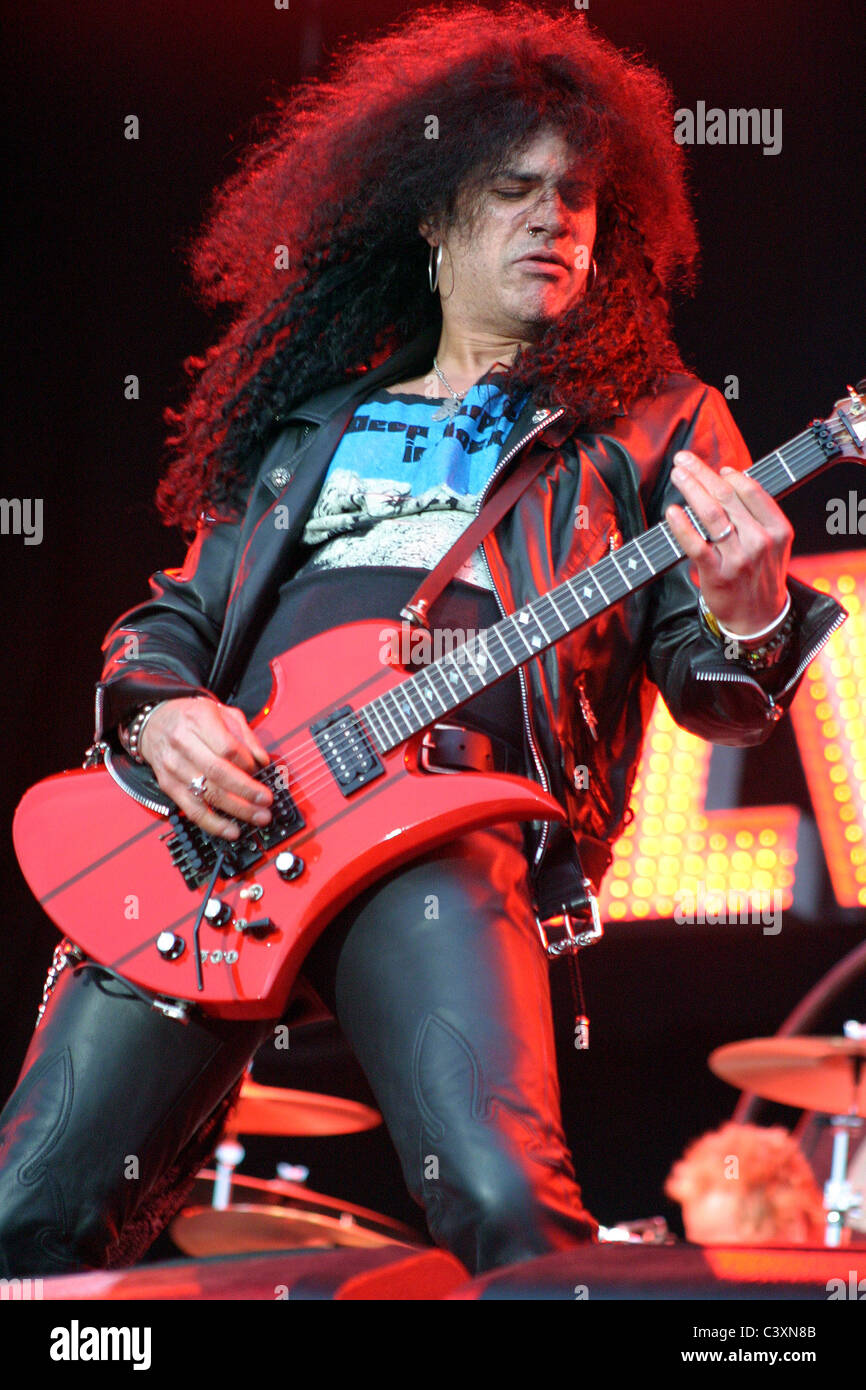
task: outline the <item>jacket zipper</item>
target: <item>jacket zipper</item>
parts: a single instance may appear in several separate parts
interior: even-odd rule
[[[779,720],[785,712],[775,703],[777,699],[781,699],[799,678],[832,635],[845,620],[847,615],[843,613],[837,615],[832,625],[822,637],[801,660],[782,690],[777,693],[776,699],[768,692],[752,677],[743,672],[726,671],[722,672],[697,672],[697,680],[745,683],[751,684],[765,696],[769,704],[766,717],[775,721]]]
[[[581,674],[576,683],[579,704],[584,722],[594,742],[598,742],[598,723],[585,689],[585,676]]]
[[[95,707],[95,724],[93,742],[86,751],[83,767],[88,768],[97,766],[101,763],[106,769],[114,782],[131,798],[148,809],[164,816],[170,814],[171,804],[157,802],[143,795],[125,781],[113,763],[110,746],[102,737],[103,729],[102,725],[103,713],[104,687],[102,681],[96,684]]]
[[[523,664],[517,668],[520,685],[523,721],[528,743],[542,787],[550,795],[550,781],[531,729],[528,708],[528,694]],[[486,496],[500,472],[521,448],[566,412],[560,407],[520,440],[497,464],[476,502],[476,517],[480,511]],[[496,586],[485,551],[485,538],[480,547],[493,593],[503,617],[508,616]],[[549,833],[549,822],[544,821],[533,863],[536,870],[540,863]]]
[[[114,766],[110,748],[106,746],[103,756],[104,765],[115,783],[128,795],[134,800],[151,811],[167,817],[171,812],[172,808],[171,803],[160,803],[146,797],[130,786],[121,776],[118,770]]]

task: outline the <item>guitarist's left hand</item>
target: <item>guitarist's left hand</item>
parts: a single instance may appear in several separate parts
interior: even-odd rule
[[[786,577],[793,536],[792,526],[773,498],[755,481],[739,471],[725,467],[717,474],[690,451],[675,453],[671,478],[710,537],[721,537],[730,525],[730,534],[714,543],[703,541],[681,506],[671,505],[666,512],[666,519],[683,552],[694,562],[705,603],[718,620],[731,632],[747,634],[769,626],[784,608],[786,600]]]

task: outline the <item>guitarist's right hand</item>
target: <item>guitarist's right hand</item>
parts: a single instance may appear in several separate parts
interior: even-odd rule
[[[232,840],[240,835],[239,820],[265,826],[270,820],[271,791],[251,776],[272,760],[239,709],[198,696],[166,700],[152,713],[144,728],[139,753],[153,770],[161,789],[170,797],[184,815],[207,832]],[[197,797],[190,789],[190,783],[200,775],[206,779],[206,795]]]

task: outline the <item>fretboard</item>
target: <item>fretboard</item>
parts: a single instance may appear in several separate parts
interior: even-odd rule
[[[354,711],[364,722],[379,752],[385,752],[448,714],[474,696],[680,562],[685,556],[664,520],[573,577],[442,656],[389,691]],[[841,453],[825,423],[820,421],[753,465],[747,472],[772,496],[780,496],[801,484]],[[706,538],[704,530],[687,506],[686,511],[699,533]]]

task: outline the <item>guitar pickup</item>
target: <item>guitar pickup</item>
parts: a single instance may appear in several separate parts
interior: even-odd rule
[[[310,731],[332,774],[343,796],[348,797],[352,793],[384,773],[384,767],[373,747],[368,734],[349,706],[344,706],[310,725]]]

